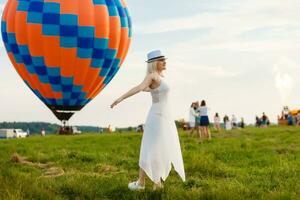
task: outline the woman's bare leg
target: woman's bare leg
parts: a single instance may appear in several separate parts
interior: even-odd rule
[[[142,168],[141,169],[140,167],[139,174],[138,184],[142,186],[145,186],[145,182],[146,174]],[[158,189],[163,188],[163,185],[161,181],[157,183],[154,183],[154,185],[153,189]]]
[[[210,133],[207,126],[202,126],[202,130],[204,137],[210,139]]]
[[[220,125],[218,124],[217,123],[216,128],[217,132],[221,131],[220,130]]]
[[[198,126],[197,128],[197,132],[199,136],[199,138],[200,140],[202,136],[201,135],[201,131],[202,133],[201,127]]]
[[[205,127],[201,126],[200,130],[201,128],[201,134],[205,139],[207,136],[205,131]]]
[[[211,133],[208,127],[205,127],[208,139],[211,139]]]
[[[146,185],[145,184],[145,180],[146,174],[142,168],[140,168],[139,172],[139,176],[138,183],[142,186]]]
[[[192,135],[195,130],[195,127],[192,127],[191,131],[189,132],[189,136],[193,136]]]

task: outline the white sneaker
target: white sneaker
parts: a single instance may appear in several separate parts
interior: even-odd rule
[[[128,188],[133,191],[136,190],[144,190],[145,188],[146,187],[141,185],[137,182],[139,181],[134,181],[136,182],[132,182],[128,184]]]

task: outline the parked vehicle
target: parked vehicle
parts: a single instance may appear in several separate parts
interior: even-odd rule
[[[0,138],[23,138],[29,136],[27,132],[26,132],[21,129],[0,129]]]
[[[21,129],[14,129],[16,139],[17,138],[24,138],[28,136],[28,133],[24,131]]]
[[[14,138],[15,136],[15,134],[14,129],[0,129],[0,138]]]
[[[73,131],[73,134],[80,134],[83,133],[79,130],[78,129],[78,128],[75,126],[72,127]]]

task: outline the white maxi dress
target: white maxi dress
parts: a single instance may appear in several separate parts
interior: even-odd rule
[[[161,82],[159,87],[155,89],[151,90],[152,101],[152,105],[149,112],[146,120],[145,125],[141,146],[139,162],[139,166],[143,169],[150,179],[155,183],[159,183],[161,179],[165,181],[169,174],[172,167],[171,165],[172,163],[174,168],[184,182],[185,180],[185,175],[183,162],[177,129],[174,121],[171,115],[171,111],[169,107],[168,98],[169,91],[170,89],[165,80],[161,78]]]

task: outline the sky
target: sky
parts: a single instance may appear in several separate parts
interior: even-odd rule
[[[299,76],[300,72],[300,0],[197,0],[181,1],[177,0],[169,1],[154,0],[150,1],[132,0],[126,0],[133,24],[133,33],[132,42],[126,59],[118,73],[111,82],[97,97],[71,118],[70,125],[112,126],[119,127],[135,126],[144,123],[151,105],[151,97],[149,93],[143,92],[125,100],[112,110],[108,107],[117,98],[130,89],[143,81],[146,71],[146,54],[152,50],[160,49],[167,58],[167,69],[165,73],[171,89],[171,103],[174,119],[183,119],[188,120],[190,103],[194,101],[206,100],[209,111],[210,121],[217,111],[222,117],[226,114],[230,116],[234,114],[239,118],[243,117],[246,123],[253,123],[256,115],[261,116],[264,111],[274,123],[285,104],[292,109],[300,109],[300,92],[296,86],[300,84]],[[27,87],[11,65],[2,43],[0,45],[0,121],[42,121],[54,123],[60,123],[51,112]],[[0,10],[2,14],[6,1],[0,0]]]

